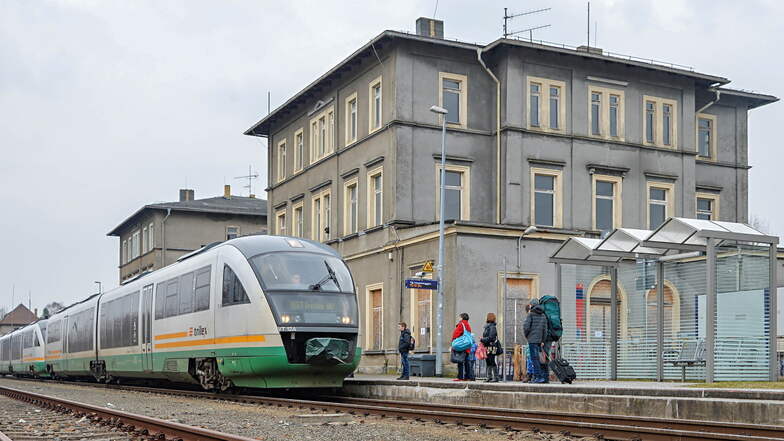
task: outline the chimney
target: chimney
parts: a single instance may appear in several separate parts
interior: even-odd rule
[[[231,186],[229,185],[224,185],[224,198],[229,199],[231,199]]]
[[[441,20],[432,19],[432,18],[421,17],[416,20],[416,34],[422,36],[444,39],[444,22]]]
[[[195,191],[192,189],[180,189],[179,192],[179,201],[181,202],[186,201],[190,201],[194,200],[195,195]]]
[[[34,310],[34,314],[37,318],[38,316],[38,310],[36,307]]]
[[[603,55],[603,51],[601,48],[583,45],[577,47],[577,51],[587,52],[592,54]]]
[[[255,194],[249,194],[249,198],[253,199],[257,196]]]

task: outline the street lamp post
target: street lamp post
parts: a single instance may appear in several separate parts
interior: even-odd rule
[[[446,150],[445,145],[446,123],[446,116],[448,112],[445,108],[433,105],[430,109],[431,112],[441,115],[442,130],[440,184],[439,213],[439,245],[437,271],[437,308],[436,312],[437,330],[435,370],[435,376],[443,376],[443,327],[444,319],[443,314],[444,292],[443,284],[444,276],[444,229],[445,205],[444,201],[445,197],[445,166]]]

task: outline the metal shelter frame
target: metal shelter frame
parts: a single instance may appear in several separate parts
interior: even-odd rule
[[[622,260],[644,258],[656,261],[657,317],[656,343],[657,347],[656,381],[664,381],[664,360],[662,356],[664,348],[664,262],[685,258],[706,255],[706,281],[706,382],[714,383],[717,286],[716,268],[717,254],[716,249],[723,241],[732,241],[766,245],[769,249],[768,313],[769,323],[768,355],[769,381],[778,380],[776,347],[777,311],[777,253],[778,237],[766,235],[745,224],[716,221],[680,218],[669,218],[654,231],[623,228],[615,229],[603,239],[576,237],[566,240],[548,260],[556,265],[556,294],[560,301],[562,293],[561,265],[566,264],[610,267],[611,299],[610,326],[610,380],[617,380],[618,358],[617,348],[618,338],[618,266]]]

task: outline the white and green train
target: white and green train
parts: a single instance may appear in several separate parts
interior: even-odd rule
[[[0,340],[0,374],[26,375],[62,378],[92,378],[104,382],[122,379],[151,380],[201,384],[207,390],[224,390],[232,386],[258,388],[301,388],[338,387],[357,367],[362,352],[358,344],[358,307],[353,279],[346,265],[334,250],[317,242],[278,236],[248,236],[208,246],[180,258],[178,262],[156,271],[144,274],[108,292],[93,296],[50,317],[18,330]]]

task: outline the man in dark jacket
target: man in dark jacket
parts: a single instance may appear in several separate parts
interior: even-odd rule
[[[412,339],[410,331],[405,322],[399,322],[398,327],[400,334],[398,349],[401,356],[402,370],[401,376],[396,379],[398,380],[408,380],[410,373],[410,367],[408,358],[411,347]]]
[[[544,313],[544,309],[539,304],[538,299],[535,298],[530,301],[531,309],[524,322],[524,333],[529,345],[529,350],[534,370],[533,383],[544,383],[548,381],[540,364],[539,355],[541,349],[547,338],[548,326],[547,318]]]

